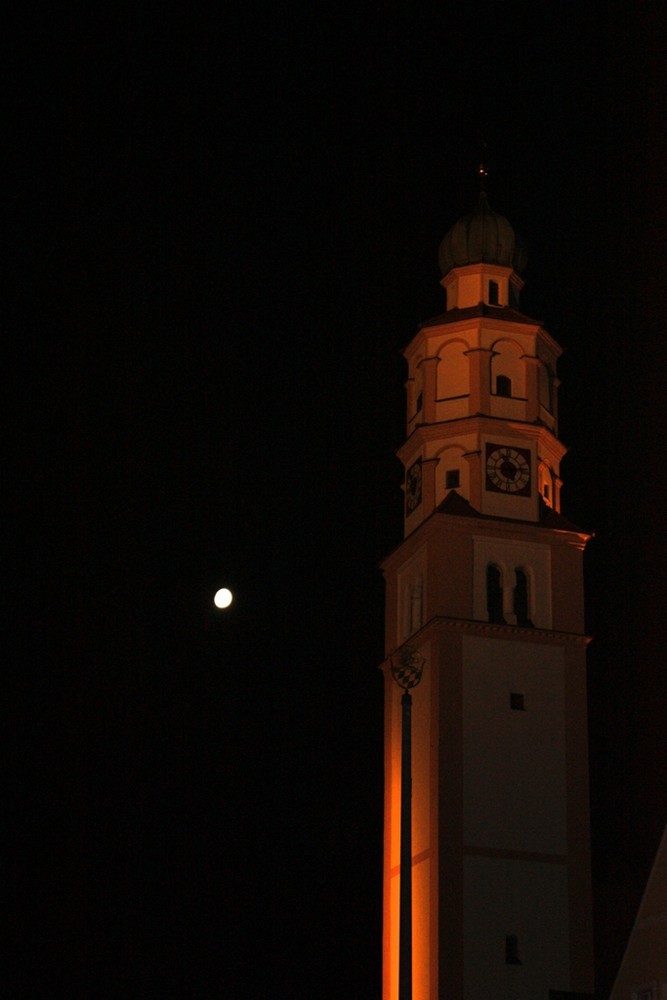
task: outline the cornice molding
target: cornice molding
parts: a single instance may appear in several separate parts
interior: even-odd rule
[[[469,635],[500,638],[509,640],[532,641],[539,640],[541,644],[556,645],[564,644],[586,648],[592,640],[592,637],[581,633],[573,633],[557,630],[511,625],[503,625],[468,619],[461,619],[442,616],[434,616],[395,650],[388,654],[380,669],[384,669],[391,656],[395,656],[401,649],[408,647],[418,647],[429,640],[431,633],[437,630]]]

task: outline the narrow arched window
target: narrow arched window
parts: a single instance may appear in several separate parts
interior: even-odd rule
[[[499,305],[499,287],[498,282],[490,279],[488,289],[488,298],[489,304],[494,305]]]
[[[496,395],[504,397],[512,397],[512,385],[511,380],[508,376],[498,375],[496,378]]]
[[[516,621],[518,626],[534,627],[529,615],[529,583],[527,574],[522,570],[518,568],[515,571],[515,585],[513,595],[513,610],[516,617]]]
[[[506,624],[503,614],[503,599],[502,578],[500,569],[492,563],[487,566],[487,605],[488,621],[492,623],[501,624]]]

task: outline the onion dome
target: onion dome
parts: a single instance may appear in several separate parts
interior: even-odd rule
[[[493,211],[489,206],[486,193],[481,191],[477,205],[472,213],[458,220],[445,236],[440,245],[439,252],[439,263],[443,277],[453,268],[481,262],[510,267],[520,273],[525,270],[527,260],[524,247],[507,219]]]

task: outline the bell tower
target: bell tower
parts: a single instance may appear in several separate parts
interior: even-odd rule
[[[456,223],[442,241],[439,254],[446,311],[423,324],[404,352],[408,365],[406,439],[397,453],[405,469],[404,540],[382,565],[386,580],[384,949],[383,1000],[398,1000],[401,739],[400,690],[392,680],[391,664],[407,649],[417,652],[425,664],[412,709],[412,978],[414,999],[519,1000],[592,992],[587,733],[582,557],[588,537],[560,514],[560,463],[566,450],[558,438],[556,365],[561,349],[540,323],[519,311],[526,253],[508,221],[492,210],[483,191],[473,212]]]

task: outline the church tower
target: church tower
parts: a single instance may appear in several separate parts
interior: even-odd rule
[[[556,364],[561,348],[540,324],[519,311],[525,253],[509,222],[492,210],[483,191],[473,212],[456,223],[441,243],[439,254],[446,311],[423,324],[405,351],[408,368],[406,438],[398,453],[405,469],[404,541],[382,564],[386,582],[384,934],[383,1000],[398,1000],[401,738],[401,693],[390,668],[409,649],[424,662],[421,684],[412,693],[412,976],[414,1000],[537,1000],[592,992],[593,974],[590,883],[586,679],[582,560],[588,537],[560,515],[560,465],[565,449],[558,437]]]

